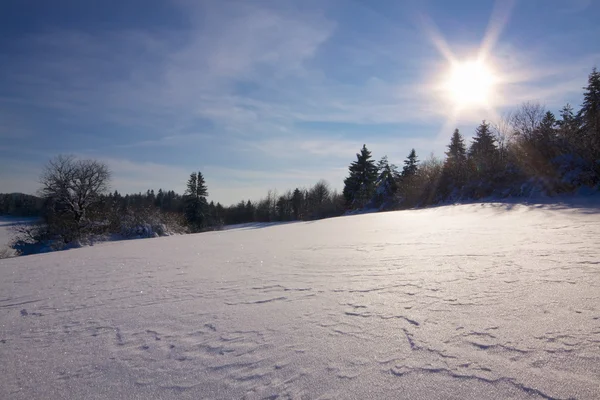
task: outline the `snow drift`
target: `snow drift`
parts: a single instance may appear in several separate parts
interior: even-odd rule
[[[362,215],[318,221],[135,241],[114,242],[63,252],[0,260],[0,399],[59,398],[156,398],[275,399],[279,398],[566,399],[594,399],[600,396],[600,209],[592,206],[574,207],[546,205],[474,204],[418,210]]]

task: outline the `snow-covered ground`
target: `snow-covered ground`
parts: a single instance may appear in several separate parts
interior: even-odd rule
[[[19,217],[5,216],[0,216],[0,259],[2,255],[13,255],[14,251],[8,248],[10,242],[14,239],[15,233],[13,230],[14,225],[23,224],[34,222],[36,218]]]
[[[0,261],[0,399],[126,399],[166,398],[333,399],[537,399],[600,399],[600,207],[577,208],[548,205],[472,204],[413,211],[359,215],[320,221],[144,240],[106,243],[87,248]]]

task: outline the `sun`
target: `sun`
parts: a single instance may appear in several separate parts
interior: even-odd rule
[[[469,108],[488,107],[491,100],[491,96],[496,79],[493,72],[484,62],[478,61],[466,61],[464,62],[454,62],[449,73],[446,84],[446,91],[451,101],[459,108]]]

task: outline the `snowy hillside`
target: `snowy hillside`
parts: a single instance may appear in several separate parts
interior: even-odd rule
[[[151,398],[346,399],[418,398],[423,399],[600,399],[600,208],[477,204],[337,218],[315,222],[265,227],[247,226],[242,229],[202,234],[100,244],[94,247],[0,261],[0,399],[62,398],[81,399]]]

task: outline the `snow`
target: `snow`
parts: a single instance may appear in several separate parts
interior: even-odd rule
[[[4,216],[0,216],[0,259],[2,255],[13,256],[13,250],[8,247],[10,243],[14,238],[15,234],[12,229],[15,225],[34,222],[37,218]]]
[[[133,241],[114,242],[61,252],[0,260],[0,399],[62,398],[110,399],[133,398],[363,399],[408,398],[433,399],[596,399],[600,397],[600,207],[573,202],[565,205],[472,204],[417,210],[357,215],[326,220]]]

